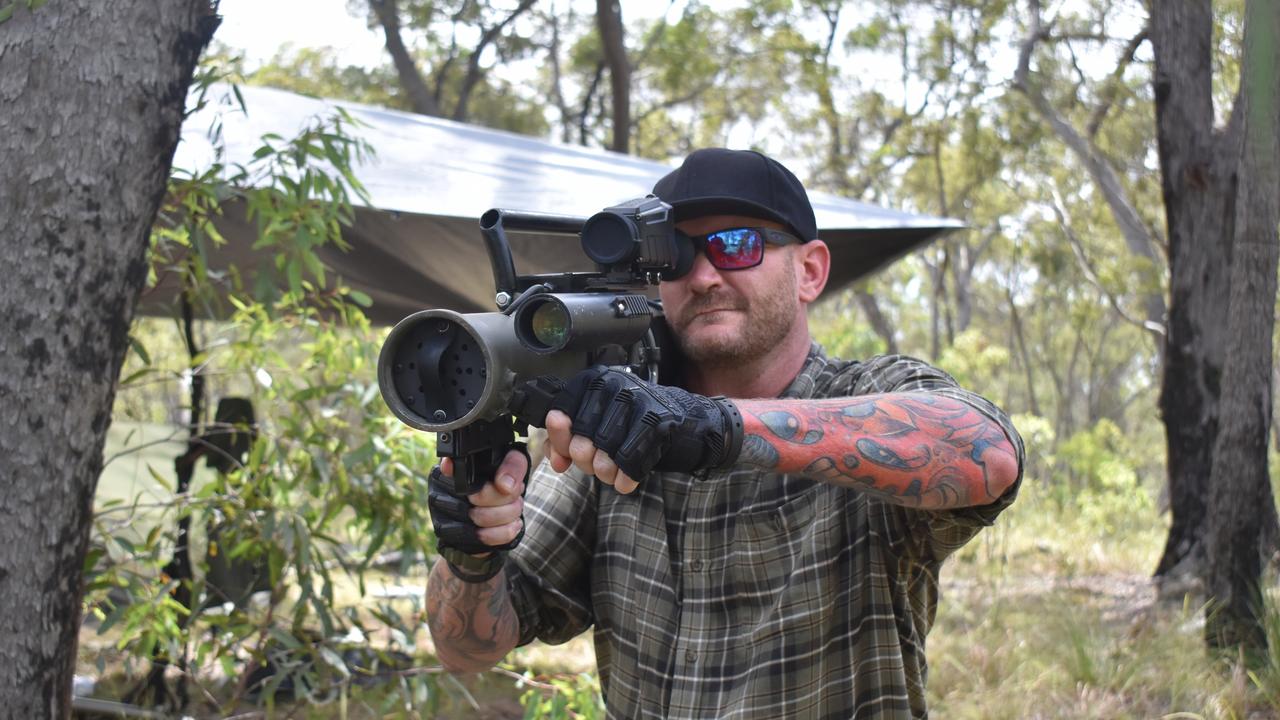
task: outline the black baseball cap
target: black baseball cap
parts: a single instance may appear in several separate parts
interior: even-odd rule
[[[806,242],[816,238],[818,234],[814,212],[803,186],[793,173],[777,161],[755,151],[706,148],[697,150],[687,156],[682,165],[658,181],[653,189],[653,194],[673,206],[677,221],[715,214],[747,215],[772,220],[783,224],[796,236]]]

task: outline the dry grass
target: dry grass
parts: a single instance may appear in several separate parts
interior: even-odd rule
[[[1202,643],[1203,615],[1197,599],[1159,600],[1150,576],[1162,549],[1168,521],[1149,508],[1093,508],[1086,514],[1037,496],[1029,484],[1022,498],[992,527],[944,567],[942,605],[929,641],[931,706],[936,717],[965,719],[1088,718],[1197,718],[1221,720],[1277,717],[1274,672],[1247,673],[1239,664],[1210,659]]]

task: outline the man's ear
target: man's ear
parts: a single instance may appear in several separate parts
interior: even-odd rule
[[[831,259],[828,246],[821,239],[816,239],[800,244],[796,249],[797,289],[800,301],[807,304],[815,301],[825,287],[829,276]]]

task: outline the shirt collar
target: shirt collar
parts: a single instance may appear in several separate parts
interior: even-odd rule
[[[827,366],[829,361],[822,347],[815,341],[811,341],[811,345],[804,364],[800,371],[779,397],[783,398],[806,399],[813,397],[816,387],[818,377]]]

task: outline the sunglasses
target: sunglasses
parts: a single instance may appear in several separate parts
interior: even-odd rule
[[[802,242],[796,237],[783,231],[760,227],[742,227],[725,229],[699,236],[690,236],[695,248],[704,252],[712,266],[720,270],[740,270],[752,268],[761,264],[763,260],[765,243],[770,242],[780,245]]]

